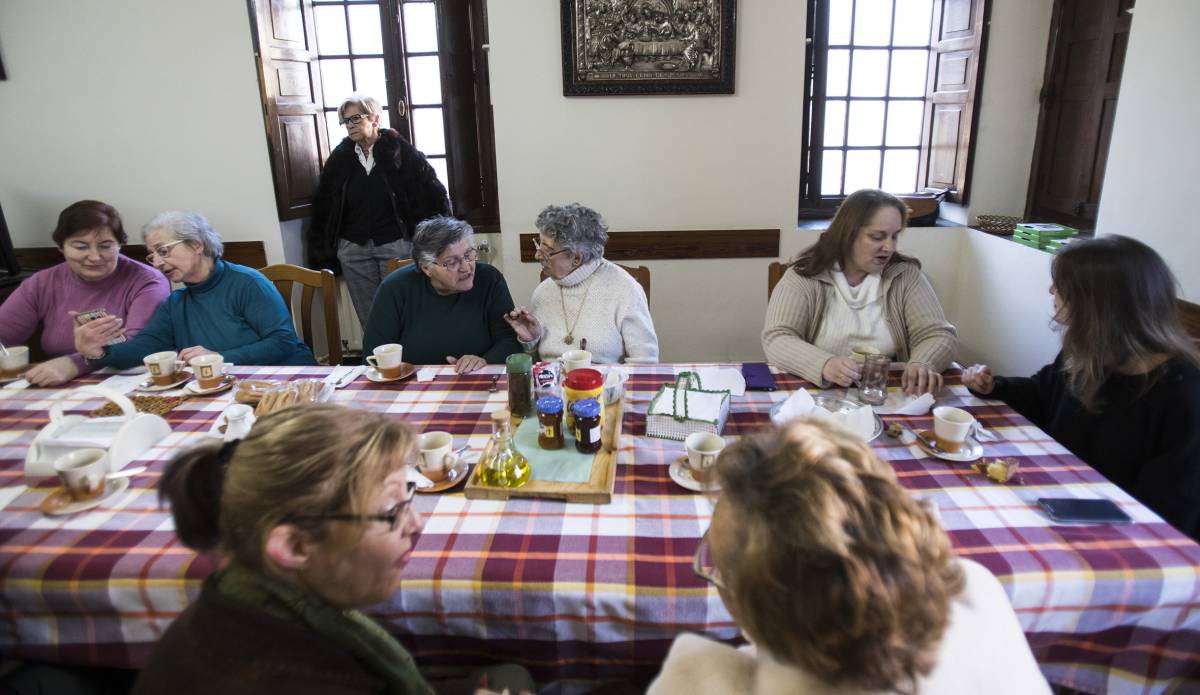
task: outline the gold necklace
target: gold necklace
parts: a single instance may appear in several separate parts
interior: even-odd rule
[[[567,315],[567,311],[565,303],[565,297],[561,284],[559,286],[564,318],[564,326],[567,330],[564,339],[564,344],[571,345],[574,341],[574,331],[580,319],[590,288],[591,283],[589,282],[579,306],[575,319],[568,327],[566,323]]]

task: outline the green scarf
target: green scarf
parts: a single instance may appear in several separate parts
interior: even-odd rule
[[[370,672],[381,678],[393,695],[435,695],[434,691],[421,676],[412,657],[403,646],[374,621],[359,611],[337,609],[302,589],[267,577],[261,573],[244,567],[235,562],[214,576],[215,586],[221,594],[262,610],[278,618],[302,624],[321,637],[336,645],[353,656]]]

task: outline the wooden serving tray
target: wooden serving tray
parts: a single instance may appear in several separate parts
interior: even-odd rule
[[[601,435],[601,449],[594,457],[588,482],[577,483],[531,480],[520,488],[506,488],[486,486],[479,482],[479,475],[483,465],[476,465],[464,489],[465,496],[470,499],[483,499],[504,500],[512,498],[531,498],[550,499],[576,503],[597,504],[607,504],[611,502],[615,481],[616,458],[621,436],[624,402],[624,397],[616,403],[606,405],[604,425]],[[493,443],[489,440],[480,457],[481,464],[491,456]]]

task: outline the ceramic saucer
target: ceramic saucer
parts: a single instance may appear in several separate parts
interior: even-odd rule
[[[169,390],[177,388],[192,378],[192,373],[185,371],[180,371],[175,374],[176,380],[171,383],[164,385],[159,385],[154,382],[152,378],[148,378],[135,386],[135,390],[145,392],[157,392]]]
[[[39,506],[40,510],[45,514],[54,516],[67,515],[94,508],[110,500],[127,489],[130,483],[129,476],[106,480],[104,494],[94,499],[82,501],[75,501],[70,497],[65,488],[59,487],[46,497]]]
[[[426,488],[417,488],[415,492],[428,494],[441,492],[457,486],[469,477],[470,469],[470,464],[465,461],[462,457],[459,457],[457,463],[447,472],[447,477],[440,481],[436,482],[431,486]]]
[[[375,383],[385,383],[407,379],[415,373],[416,369],[412,363],[403,362],[401,368],[401,372],[399,376],[391,378],[383,377],[377,369],[373,367],[369,367],[365,373],[366,378]]]
[[[236,377],[231,374],[225,374],[219,384],[215,387],[204,389],[201,388],[198,381],[189,382],[184,390],[195,395],[208,395],[218,393],[232,387],[237,381]]]
[[[907,443],[914,443],[925,452],[940,459],[956,462],[969,462],[977,460],[983,456],[983,446],[974,437],[968,436],[959,451],[953,452],[935,451],[919,438],[914,439]],[[921,435],[931,441],[935,441],[933,430],[921,431]]]
[[[674,482],[686,489],[697,492],[703,492],[716,491],[720,489],[715,483],[710,484],[702,483],[695,478],[691,470],[686,464],[687,457],[683,456],[671,462],[669,466],[669,475]]]

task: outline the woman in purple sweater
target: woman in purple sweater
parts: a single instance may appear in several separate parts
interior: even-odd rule
[[[72,204],[61,212],[52,237],[64,257],[63,263],[38,272],[21,284],[0,308],[0,341],[7,345],[18,345],[27,342],[40,324],[42,351],[51,359],[31,367],[24,375],[33,385],[48,386],[62,384],[92,369],[75,350],[74,338],[75,314],[102,310],[123,320],[124,336],[131,337],[139,331],[170,292],[170,284],[164,276],[149,266],[121,255],[120,248],[128,239],[116,208],[98,201],[84,200]]]

